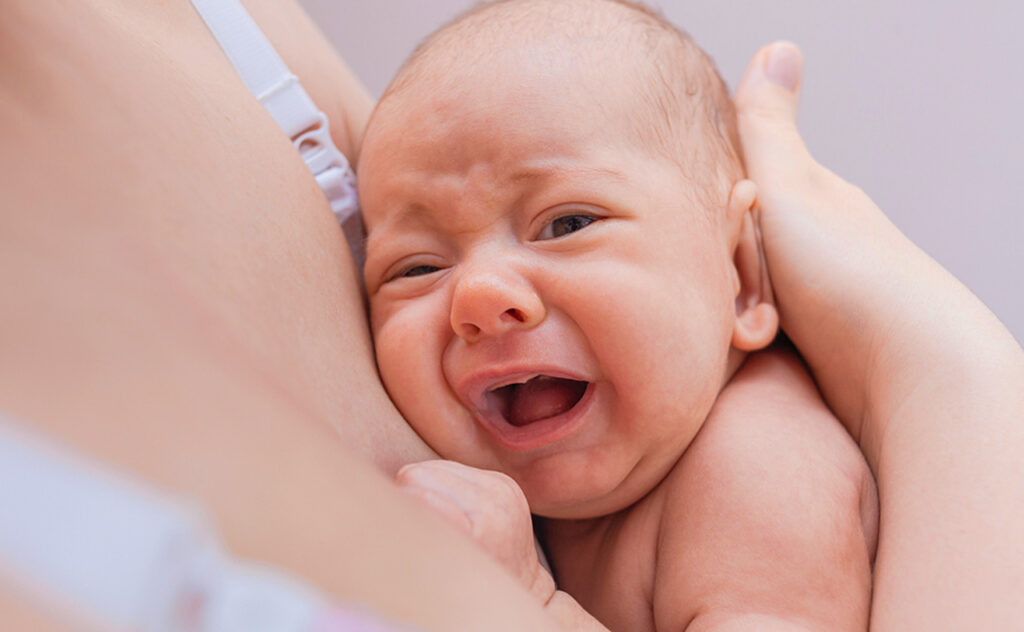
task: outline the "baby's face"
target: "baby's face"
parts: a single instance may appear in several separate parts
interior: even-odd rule
[[[466,82],[456,93],[414,84],[385,101],[368,130],[360,164],[361,199],[368,231],[368,255],[365,270],[378,363],[383,380],[397,407],[420,435],[443,457],[509,474],[522,486],[535,512],[554,517],[590,517],[610,513],[631,504],[656,485],[685,450],[706,417],[723,382],[735,316],[729,240],[715,210],[698,207],[689,182],[676,164],[644,150],[618,120],[629,105],[605,94],[598,106],[581,91],[568,91],[557,70],[546,76],[518,81],[514,101],[493,81]]]

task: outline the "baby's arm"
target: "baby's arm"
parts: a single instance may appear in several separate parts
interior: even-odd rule
[[[451,461],[436,460],[412,464],[400,469],[395,480],[401,488],[422,501],[476,541],[511,573],[533,595],[544,605],[546,611],[565,631],[608,631],[565,592],[557,590],[551,575],[540,563],[532,526],[532,519],[525,496],[516,482],[502,473],[474,468]]]
[[[790,354],[775,350],[752,356],[724,390],[703,429],[663,485],[665,496],[654,585],[654,614],[658,630],[867,630],[871,590],[871,571],[877,519],[874,482],[854,443],[823,403],[799,360]]]

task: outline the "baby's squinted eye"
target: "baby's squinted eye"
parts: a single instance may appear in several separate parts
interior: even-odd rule
[[[575,212],[559,216],[544,225],[534,240],[538,241],[558,239],[575,232],[579,231],[602,218],[598,215],[593,215],[582,212]],[[430,275],[443,269],[439,266],[421,263],[417,263],[406,267],[395,266],[397,271],[387,274],[381,284],[385,284],[402,279]]]
[[[404,278],[426,275],[440,270],[440,268],[436,266],[421,264],[422,265],[417,265],[400,272],[393,277],[395,278]]]
[[[581,214],[570,214],[558,217],[543,227],[536,239],[541,240],[555,239],[580,230],[598,219],[593,216]]]

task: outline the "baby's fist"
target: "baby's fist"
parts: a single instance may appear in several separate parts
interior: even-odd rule
[[[529,506],[521,489],[515,481],[503,473],[475,468],[450,461],[436,460],[407,465],[398,472],[395,482],[406,491],[421,500],[459,529],[470,535],[532,593],[546,603],[554,591],[554,583],[551,577],[540,565],[536,549]]]

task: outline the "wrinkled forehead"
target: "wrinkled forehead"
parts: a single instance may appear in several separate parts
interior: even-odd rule
[[[507,42],[502,45],[483,45],[475,38],[462,50],[453,42],[437,46],[421,56],[385,93],[371,124],[394,117],[410,117],[427,108],[452,108],[455,104],[464,105],[464,115],[477,111],[499,111],[508,116],[550,114],[569,108],[586,117],[605,119],[606,125],[621,119],[627,111],[636,111],[638,87],[637,67],[622,56],[613,54],[610,47],[599,47],[596,42],[575,40],[554,35],[546,39],[528,42]]]
[[[619,174],[635,160],[635,149],[625,141],[617,141],[601,117],[581,115],[580,107],[564,107],[564,100],[536,99],[513,101],[495,98],[485,90],[469,101],[464,94],[418,99],[412,91],[396,100],[391,111],[382,110],[378,125],[366,139],[360,166],[360,187],[367,229],[372,233],[378,225],[414,207],[445,211],[446,221],[456,222],[463,211],[479,216],[485,207],[495,211],[510,208],[530,194],[571,180],[597,185],[611,174]],[[475,201],[467,207],[462,200]]]
[[[570,37],[556,30],[522,40],[507,36],[493,41],[484,41],[478,34],[466,39],[464,49],[456,38],[431,46],[403,71],[382,98],[368,125],[363,154],[372,157],[386,144],[390,154],[432,141],[436,152],[444,151],[444,141],[456,134],[470,143],[473,136],[505,131],[508,151],[514,151],[520,136],[546,134],[554,141],[571,137],[599,138],[608,143],[637,140],[629,137],[643,116],[637,95],[641,92],[635,63],[615,51],[617,47],[593,38]]]
[[[435,82],[441,77],[474,76],[492,81],[513,80],[551,73],[584,81],[607,69],[634,67],[642,56],[638,35],[647,31],[637,25],[636,11],[607,0],[520,0],[492,3],[470,12],[430,36],[402,67],[391,86],[398,88],[422,75]]]
[[[367,129],[360,161],[360,184],[370,194],[381,177],[397,178],[402,170],[447,169],[458,172],[476,164],[498,165],[546,158],[544,154],[586,156],[587,146],[622,147],[639,144],[630,133],[630,117],[635,115],[635,96],[621,62],[610,55],[578,55],[576,46],[556,40],[526,45],[491,47],[463,59],[447,50],[422,58],[414,72],[403,79],[399,88],[388,91],[378,106]],[[366,210],[372,215],[376,206],[370,203]]]

